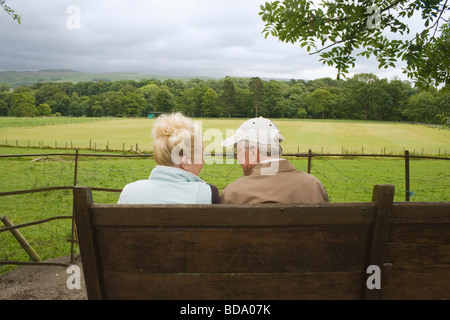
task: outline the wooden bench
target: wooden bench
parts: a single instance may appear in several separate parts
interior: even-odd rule
[[[287,205],[275,204],[253,205],[138,205],[94,204],[90,188],[74,187],[75,216],[88,298],[93,299],[225,300],[242,299],[258,300],[299,299],[450,299],[450,202],[393,202],[394,187],[390,185],[374,186],[372,203],[332,203],[320,205]],[[379,283],[381,289],[374,288]]]

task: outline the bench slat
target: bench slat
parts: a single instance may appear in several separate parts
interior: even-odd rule
[[[292,205],[270,204],[250,206],[234,205],[141,205],[93,204],[91,189],[84,187],[74,187],[74,210],[87,291],[89,299],[155,299],[159,300],[182,299],[186,300],[205,299],[239,300],[279,299],[450,299],[450,202],[393,203],[394,185],[380,185],[373,188],[373,203],[333,203],[317,205]],[[369,288],[368,283],[381,278],[381,289]],[[379,274],[368,272],[379,266]]]
[[[93,225],[143,226],[162,226],[166,227],[177,226],[221,226],[237,226],[241,225],[248,226],[283,226],[325,224],[372,224],[375,213],[375,207],[373,203],[360,203],[356,204],[339,204],[319,206],[275,206],[271,205],[265,206],[239,206],[217,205],[213,208],[209,205],[180,205],[176,206],[170,205],[165,206],[155,205],[144,206],[140,205],[91,205],[90,210],[93,217],[92,221]]]
[[[100,262],[104,270],[130,272],[239,272],[278,272],[363,271],[367,260],[366,256],[371,226],[363,225],[320,225],[318,226],[246,228],[241,227],[215,228],[183,228],[97,227],[95,234],[97,240]]]
[[[307,273],[262,273],[258,274],[246,273],[233,274],[227,273],[198,273],[178,274],[168,273],[152,274],[132,273],[104,272],[103,279],[107,299],[127,299],[196,300],[200,299],[215,300],[253,300],[268,299],[277,300],[314,299],[359,299],[361,293],[360,284],[363,279],[363,274],[359,272]]]

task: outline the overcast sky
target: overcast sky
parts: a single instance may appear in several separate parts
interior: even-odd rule
[[[317,54],[312,56],[297,45],[285,44],[272,37],[265,39],[263,34],[264,24],[259,15],[260,7],[267,0],[69,0],[8,0],[7,4],[21,16],[22,21],[20,25],[0,9],[0,71],[14,70],[69,69],[85,72],[134,72],[173,76],[248,77],[300,79],[308,80],[325,77],[336,78],[336,69],[322,65]],[[380,78],[391,79],[395,76],[406,79],[399,68],[378,70],[376,61],[360,58],[355,69],[351,69],[351,74],[366,72],[374,73]]]

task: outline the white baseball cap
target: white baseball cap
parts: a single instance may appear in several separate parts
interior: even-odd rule
[[[261,117],[257,118],[253,118],[246,121],[237,129],[234,135],[221,142],[223,147],[227,147],[235,144],[243,140],[255,143],[267,145],[275,145],[280,143],[283,139],[278,128],[271,120]]]

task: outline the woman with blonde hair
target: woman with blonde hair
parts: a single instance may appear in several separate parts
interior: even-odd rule
[[[155,161],[157,165],[152,171],[148,179],[136,181],[128,184],[122,190],[118,203],[135,204],[204,204],[219,203],[219,194],[216,186],[208,184],[197,176],[203,168],[203,151],[202,132],[195,124],[193,120],[179,113],[163,114],[156,119],[153,130],[153,152]]]

